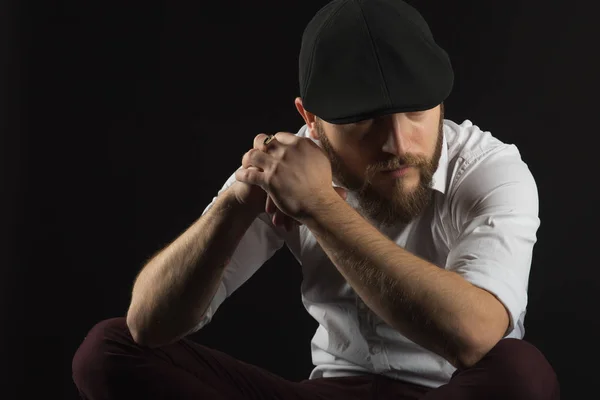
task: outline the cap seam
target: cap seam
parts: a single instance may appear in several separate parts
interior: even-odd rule
[[[315,33],[316,39],[313,44],[308,62],[309,68],[308,74],[306,74],[304,80],[303,85],[306,91],[308,88],[308,83],[312,74],[313,70],[313,61],[315,52],[318,45],[320,41],[321,37],[320,33],[327,27],[328,27],[333,19],[333,17],[339,13],[343,6],[347,4],[347,2],[341,2],[336,10],[332,11],[331,13],[318,29]]]
[[[419,33],[419,38],[429,49],[434,50],[433,54],[437,57],[442,61],[447,63],[449,62],[448,58],[440,58],[440,54],[438,54],[435,50],[434,45],[445,53],[445,50],[438,44],[433,36],[431,29],[426,21],[424,21],[427,26],[427,30],[422,29],[421,25],[418,24],[410,18],[405,21],[406,22],[415,28],[416,28]],[[418,13],[420,12],[413,7],[412,8]],[[427,39],[431,39],[431,41]]]
[[[366,19],[364,12],[362,8],[359,0],[354,0],[358,7],[359,7],[361,16],[363,21],[365,30],[367,31],[371,45],[372,50],[374,53],[381,80],[381,86],[384,91],[384,94],[388,103],[387,106],[390,107],[392,106],[391,98],[389,92],[381,65],[379,57],[379,53],[376,44],[375,44],[369,28]]]

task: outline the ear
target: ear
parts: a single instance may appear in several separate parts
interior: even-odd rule
[[[295,100],[295,105],[298,111],[304,120],[308,128],[309,134],[312,139],[318,140],[318,137],[316,129],[316,116],[308,111],[304,109],[301,98],[297,97]]]

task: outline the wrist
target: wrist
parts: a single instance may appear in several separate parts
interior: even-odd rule
[[[241,216],[245,219],[253,220],[263,211],[264,207],[264,201],[260,204],[256,201],[241,201],[238,197],[235,191],[230,189],[223,193],[224,195],[223,203],[226,209]]]
[[[334,210],[343,205],[347,205],[346,201],[332,188],[315,196],[311,206],[308,211],[304,213],[303,217],[299,219],[299,222],[309,227],[317,221],[320,220],[323,215],[328,215]]]

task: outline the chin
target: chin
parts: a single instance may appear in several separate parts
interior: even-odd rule
[[[408,178],[400,178],[393,182],[393,186],[395,189],[395,191],[403,196],[411,195],[416,191],[420,183],[419,177],[410,177]]]
[[[420,183],[418,179],[413,180],[415,181],[405,182],[401,190],[404,196],[405,195],[410,195],[415,193]]]

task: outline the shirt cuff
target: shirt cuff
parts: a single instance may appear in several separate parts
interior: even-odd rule
[[[514,283],[509,283],[505,280],[490,276],[480,271],[472,271],[474,270],[462,271],[459,270],[457,272],[465,279],[475,286],[485,290],[494,295],[504,306],[507,309],[509,317],[509,327],[504,337],[508,336],[514,329],[523,311],[525,310],[527,302],[527,293],[515,288]]]

